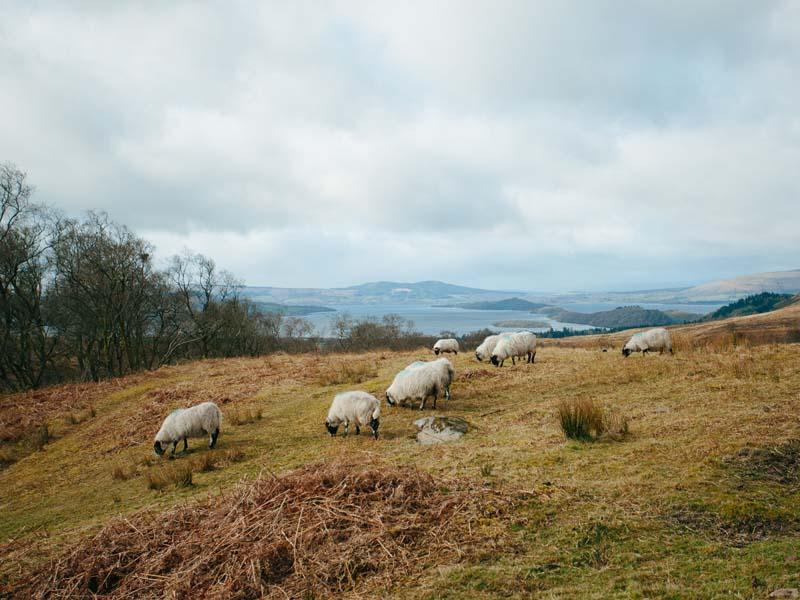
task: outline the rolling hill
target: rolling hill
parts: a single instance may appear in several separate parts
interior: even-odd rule
[[[0,472],[0,597],[90,597],[94,590],[139,597],[221,594],[232,586],[247,596],[436,597],[669,598],[766,597],[773,589],[798,586],[797,549],[800,544],[800,429],[796,418],[800,407],[800,303],[773,312],[672,328],[676,339],[676,355],[623,357],[599,348],[619,346],[629,333],[544,341],[534,364],[496,368],[475,362],[468,352],[452,358],[457,374],[450,402],[441,402],[437,414],[463,417],[471,429],[458,443],[423,447],[412,439],[418,410],[384,406],[378,442],[364,435],[330,438],[321,425],[333,394],[356,387],[379,394],[405,364],[430,357],[430,350],[368,354],[306,354],[195,361],[98,383],[71,384],[0,397],[0,451],[6,460]],[[163,417],[173,409],[204,400],[216,401],[226,417],[217,449],[208,452],[201,440],[190,440],[190,451],[171,460],[153,457],[151,441]],[[630,421],[626,437],[592,443],[564,441],[556,415],[560,401],[588,397]]]

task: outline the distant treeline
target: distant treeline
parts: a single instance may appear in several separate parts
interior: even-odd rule
[[[381,321],[338,315],[333,320],[331,337],[321,339],[307,320],[284,314],[282,310],[265,311],[241,294],[241,283],[232,274],[218,269],[211,258],[191,253],[173,256],[163,270],[154,266],[152,244],[103,215],[91,213],[83,220],[66,218],[57,211],[32,203],[32,189],[24,173],[8,163],[0,165],[0,391],[25,389],[68,380],[100,380],[183,360],[209,357],[254,356],[279,350],[287,352],[418,348],[432,345],[436,338],[414,331],[413,323],[395,315],[386,315]],[[460,338],[465,345],[477,345],[486,334],[478,333]]]
[[[741,316],[768,312],[789,305],[794,297],[790,294],[785,294],[764,292],[743,298],[720,308],[701,320],[713,320],[722,319],[735,316]]]

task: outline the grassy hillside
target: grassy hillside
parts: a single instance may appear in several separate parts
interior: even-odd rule
[[[518,597],[575,598],[660,598],[765,597],[775,587],[800,587],[800,471],[800,393],[800,343],[751,345],[746,337],[730,338],[736,331],[785,336],[800,324],[798,308],[676,330],[676,356],[622,356],[598,350],[629,334],[578,340],[587,347],[547,345],[539,350],[535,364],[496,369],[462,353],[453,359],[458,374],[450,403],[440,402],[438,413],[464,417],[474,428],[460,441],[444,446],[418,446],[412,437],[417,410],[384,407],[380,439],[326,437],[323,423],[332,394],[343,389],[384,390],[397,370],[413,360],[431,357],[428,351],[350,355],[277,355],[263,358],[200,361],[97,385],[72,385],[0,398],[3,449],[15,448],[24,457],[0,470],[0,580],[20,597],[31,595],[31,572],[55,577],[81,556],[120,557],[139,527],[145,553],[165,523],[184,523],[174,534],[197,527],[198,536],[178,543],[168,536],[158,542],[161,561],[127,559],[146,568],[152,587],[179,567],[197,573],[208,567],[191,562],[193,556],[215,556],[222,568],[250,573],[255,531],[277,536],[283,550],[262,564],[253,585],[278,598],[287,582],[355,596],[414,598]],[[198,439],[190,443],[190,452],[173,460],[153,458],[151,442],[163,416],[173,408],[205,400],[217,401],[227,418],[218,448],[209,453]],[[629,418],[630,434],[619,441],[565,442],[555,415],[559,401],[587,397]],[[231,518],[230,539],[201,532],[214,530],[204,515]],[[282,535],[254,519],[287,511]],[[329,499],[339,480],[347,482],[352,505]],[[304,542],[315,528],[327,536],[320,555]],[[45,422],[53,438],[37,450],[35,434]],[[191,485],[181,486],[176,472],[192,471]],[[314,573],[339,573],[347,576],[313,580]],[[358,553],[369,553],[368,564],[356,562]],[[61,556],[56,569],[46,561]],[[91,537],[110,521],[100,538]]]
[[[779,294],[767,292],[752,295],[729,304],[718,309],[706,317],[707,320],[713,320],[739,316],[743,316],[768,312],[790,305],[793,297],[789,294]]]
[[[616,328],[627,327],[649,327],[669,325],[680,323],[696,318],[696,315],[674,311],[663,311],[652,309],[645,309],[639,306],[624,306],[610,310],[591,313],[584,313],[562,309],[557,307],[549,308],[543,311],[551,317],[561,322],[590,325],[594,327]]]

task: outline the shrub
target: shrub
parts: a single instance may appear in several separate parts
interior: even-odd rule
[[[629,433],[629,427],[627,418],[614,412],[609,411],[590,399],[573,399],[561,401],[558,406],[558,415],[561,428],[566,438],[584,441],[593,441],[601,438],[620,439]]]

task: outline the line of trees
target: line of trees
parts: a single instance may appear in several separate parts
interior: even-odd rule
[[[182,359],[262,354],[283,347],[299,350],[307,345],[308,323],[276,313],[263,313],[239,292],[242,284],[204,255],[188,253],[173,257],[165,270],[153,265],[153,247],[127,228],[112,222],[104,215],[90,213],[85,220],[70,219],[32,202],[32,189],[25,174],[9,163],[0,165],[0,389],[11,390],[37,387],[59,381],[77,379],[95,380],[159,366]]]

